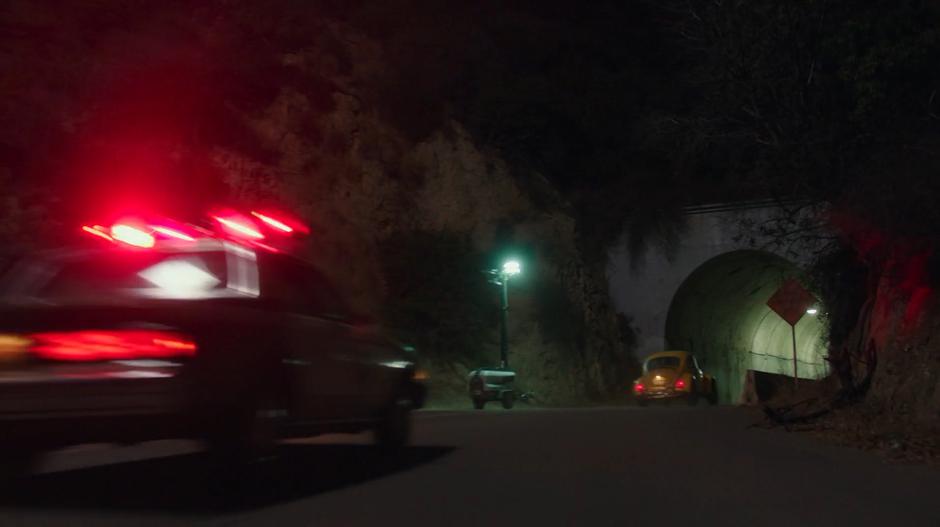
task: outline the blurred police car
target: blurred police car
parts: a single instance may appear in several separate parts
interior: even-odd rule
[[[96,225],[83,227],[95,244],[51,251],[24,259],[7,272],[0,285],[0,465],[7,473],[24,469],[43,451],[84,442],[132,442],[168,438],[204,439],[214,452],[243,455],[264,451],[278,439],[327,433],[374,430],[377,443],[398,447],[408,440],[411,410],[424,404],[424,388],[415,377],[414,353],[381,334],[369,321],[350,312],[332,284],[314,266],[276,249],[268,238],[300,229],[266,215],[231,214],[214,217],[210,228],[171,222],[124,221],[106,228]]]

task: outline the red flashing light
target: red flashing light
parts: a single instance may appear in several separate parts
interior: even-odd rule
[[[245,224],[245,222],[219,216],[213,216],[213,218],[232,233],[242,237],[245,237],[257,240],[263,239],[266,237],[252,225]]]
[[[679,390],[683,390],[686,388],[686,384],[684,380],[681,378],[676,380],[675,385],[675,389]]]
[[[151,340],[153,344],[168,350],[178,350],[190,352],[195,352],[197,348],[195,344],[189,341],[183,340],[159,338],[155,338]]]
[[[152,227],[153,231],[169,238],[172,238],[190,242],[195,241],[195,238],[179,231],[164,226],[154,225]]]
[[[277,254],[281,252],[280,250],[276,248],[266,244],[259,242],[254,242],[254,246],[266,251]]]
[[[151,248],[155,245],[155,240],[153,236],[147,232],[136,227],[120,223],[112,226],[110,234],[113,239],[127,244],[133,246],[143,248]]]
[[[279,220],[270,216],[256,212],[257,211],[252,211],[251,214],[266,224],[275,229],[285,233],[290,233],[294,232],[294,228]]]
[[[102,238],[108,241],[114,241],[112,237],[105,231],[104,227],[97,225],[91,227],[86,225],[82,227],[83,231],[95,236]]]
[[[203,237],[219,239],[228,238],[235,238],[269,252],[281,252],[282,248],[260,242],[267,239],[271,232],[286,236],[309,234],[310,229],[300,222],[288,215],[277,213],[260,212],[256,210],[242,212],[236,209],[218,209],[207,216],[215,223],[214,228],[202,228],[164,218],[153,221],[138,217],[127,217],[113,224],[110,228],[97,225],[83,225],[82,230],[94,236],[113,242],[118,242],[133,247],[149,249],[155,247],[158,241],[168,239],[194,242]]]
[[[36,333],[28,336],[34,341],[30,349],[38,357],[49,360],[84,362],[89,361],[122,360],[148,358],[166,358],[196,355],[197,345],[187,337],[171,332],[147,330],[84,330],[84,331]]]

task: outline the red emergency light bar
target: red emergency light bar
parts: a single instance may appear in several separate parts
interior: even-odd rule
[[[287,233],[291,233],[295,230],[292,227],[286,224],[275,218],[259,213],[255,211],[252,211],[251,214],[256,217],[263,222],[276,229],[283,232]]]
[[[113,238],[108,234],[105,228],[99,225],[91,226],[82,226],[82,230],[90,234],[113,242]]]
[[[199,238],[231,238],[266,251],[277,252],[281,251],[276,246],[260,242],[268,237],[265,233],[273,233],[287,237],[309,233],[309,228],[295,220],[267,212],[251,211],[250,216],[231,209],[225,209],[208,215],[214,226],[209,230],[165,219],[155,222],[145,221],[133,218],[121,220],[109,228],[99,225],[83,226],[82,231],[105,240],[143,249],[153,248],[160,239],[177,241],[194,242]]]
[[[253,210],[249,213],[261,222],[263,227],[269,228],[273,233],[283,235],[305,235],[310,233],[310,229],[301,222],[283,213],[264,210]]]
[[[232,215],[227,217],[218,215],[213,217],[227,232],[236,236],[256,240],[260,240],[266,237],[262,234],[256,224],[244,217]]]
[[[157,225],[159,226],[152,226],[153,231],[162,235],[166,237],[190,242],[195,241],[194,237],[184,233],[171,228]]]
[[[140,228],[130,225],[121,223],[117,223],[111,227],[110,232],[111,238],[129,245],[142,248],[152,248],[155,244],[155,239],[153,235]]]
[[[182,232],[170,228],[157,225],[146,226],[123,223],[117,223],[108,228],[98,225],[90,226],[86,225],[81,228],[84,232],[111,242],[118,242],[135,247],[148,249],[154,247],[158,236],[165,238],[171,238],[188,241],[195,241],[195,238]]]

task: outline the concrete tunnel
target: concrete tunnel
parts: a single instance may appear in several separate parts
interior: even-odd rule
[[[666,321],[665,336],[669,349],[693,351],[705,371],[715,376],[718,384],[720,402],[735,403],[742,401],[748,370],[793,376],[793,346],[790,326],[767,306],[766,302],[786,279],[798,275],[800,270],[796,265],[777,255],[756,250],[739,250],[717,256],[700,265],[681,284],[670,303]],[[825,327],[817,316],[806,315],[796,324],[797,370],[799,378],[817,379],[827,375]]]

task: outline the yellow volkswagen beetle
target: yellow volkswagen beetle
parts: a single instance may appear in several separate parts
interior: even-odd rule
[[[717,403],[717,385],[714,378],[700,369],[694,355],[685,351],[665,351],[652,354],[643,362],[643,375],[633,382],[633,393],[638,404],[644,406],[652,400],[663,400],[668,402],[674,399],[683,398],[692,406],[702,397],[712,404]]]

